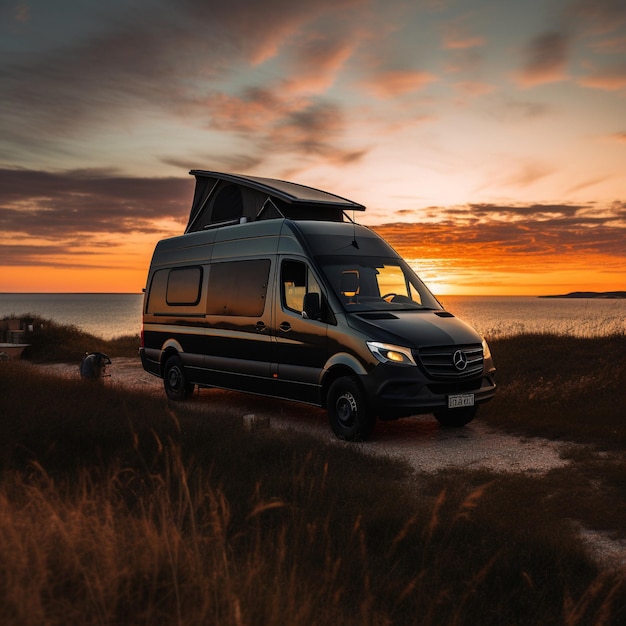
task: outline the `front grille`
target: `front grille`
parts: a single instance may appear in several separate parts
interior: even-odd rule
[[[456,380],[463,379],[478,375],[483,371],[483,352],[481,344],[472,344],[470,345],[458,345],[421,348],[417,351],[417,355],[424,369],[433,379],[446,380]],[[465,367],[461,369],[455,365],[455,361],[465,363]]]

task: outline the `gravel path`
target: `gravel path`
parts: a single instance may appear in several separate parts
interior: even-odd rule
[[[422,416],[387,422],[378,422],[370,441],[359,445],[366,451],[402,459],[419,472],[432,472],[452,466],[467,469],[485,468],[496,471],[527,472],[539,473],[567,464],[558,456],[562,445],[540,438],[524,439],[493,430],[478,420],[461,429],[441,429],[433,416]],[[220,403],[241,412],[242,416],[252,414],[269,419],[270,427],[297,429],[330,441],[337,441],[329,428],[326,411],[292,402],[282,401],[215,389],[202,389],[190,402],[209,405]],[[105,384],[129,387],[160,395],[164,394],[162,380],[145,372],[136,358],[118,358],[108,368]],[[79,377],[78,366],[63,364],[37,366],[65,376]]]

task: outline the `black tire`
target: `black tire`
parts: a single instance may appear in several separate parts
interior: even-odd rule
[[[475,418],[477,411],[477,406],[472,407],[468,407],[438,411],[433,414],[441,426],[445,428],[455,428],[462,427],[471,422]]]
[[[350,441],[364,441],[368,439],[374,426],[376,417],[366,406],[366,398],[357,380],[347,376],[336,379],[330,386],[327,397],[327,408],[331,428],[339,439]]]
[[[194,392],[194,384],[188,382],[183,363],[180,357],[176,355],[168,358],[165,364],[163,376],[165,391],[168,397],[172,400],[179,401],[187,399]]]

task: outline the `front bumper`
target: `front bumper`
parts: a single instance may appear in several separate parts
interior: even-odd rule
[[[390,419],[428,413],[448,408],[448,395],[474,393],[474,404],[481,404],[493,398],[496,392],[495,369],[482,373],[477,377],[450,381],[429,379],[417,367],[402,367],[380,364],[370,373],[360,378],[368,400],[369,405],[381,419]]]

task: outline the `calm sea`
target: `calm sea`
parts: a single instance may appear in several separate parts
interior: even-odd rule
[[[626,333],[626,300],[582,299],[547,299],[531,297],[442,296],[440,300],[448,310],[471,324],[487,338],[534,332],[556,333],[575,336],[602,336],[617,333]],[[72,324],[89,333],[108,339],[122,335],[138,334],[141,329],[142,294],[0,294],[0,318],[11,315],[33,314],[64,324]]]

